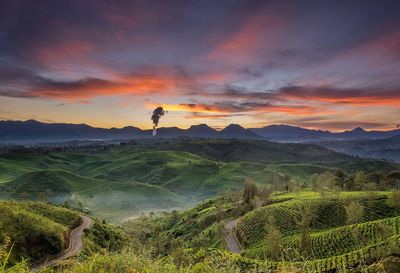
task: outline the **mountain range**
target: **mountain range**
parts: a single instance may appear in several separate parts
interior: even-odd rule
[[[387,138],[400,135],[400,130],[382,131],[367,131],[358,127],[351,131],[335,132],[308,129],[287,125],[271,125],[260,128],[245,128],[237,124],[231,124],[219,131],[212,128],[204,123],[199,125],[193,125],[187,129],[183,129],[175,127],[163,127],[158,129],[157,138],[164,138],[186,137],[207,138],[229,138],[252,139],[264,139],[282,142],[311,142],[339,140],[374,139]],[[98,128],[83,124],[49,123],[45,123],[34,120],[28,120],[26,121],[0,121],[0,142],[16,143],[29,142],[61,141],[68,140],[104,140],[142,138],[152,138],[151,130],[143,130],[139,128],[131,126],[120,128]]]

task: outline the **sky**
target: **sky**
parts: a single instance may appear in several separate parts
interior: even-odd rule
[[[187,129],[190,125],[206,123],[215,128],[222,128],[231,123],[238,123],[245,127],[260,127],[272,124],[282,124],[336,131],[362,127],[366,129],[391,130],[400,122],[400,1],[341,0],[255,1],[250,0],[186,1],[76,0],[0,0],[0,120],[19,120],[34,119],[45,122],[85,123],[97,127],[112,127],[135,126],[148,129],[152,126],[150,118],[153,109],[159,105],[169,112],[160,120],[160,126],[175,126]]]

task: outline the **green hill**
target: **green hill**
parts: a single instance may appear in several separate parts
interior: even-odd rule
[[[47,170],[45,171],[36,171],[26,173],[7,183],[3,184],[3,192],[8,192],[11,197],[19,199],[23,199],[27,198],[34,199],[44,199],[57,203],[62,203],[66,202],[70,205],[77,207],[82,205],[95,212],[100,217],[106,218],[110,220],[119,220],[123,217],[132,215],[132,211],[139,211],[145,209],[151,209],[177,207],[183,205],[184,201],[183,197],[160,186],[145,184],[137,182],[108,182],[105,180],[86,177],[74,174],[68,171],[58,170]]]
[[[21,257],[33,261],[44,258],[49,255],[57,254],[67,247],[68,242],[67,238],[69,229],[73,227],[77,224],[79,213],[66,209],[35,202],[28,202],[0,201],[0,245],[4,244],[6,240],[10,240],[14,245],[11,259],[11,263],[19,261]]]
[[[73,206],[84,206],[95,212],[98,216],[113,220],[117,220],[134,215],[143,210],[171,209],[187,204],[192,204],[228,190],[242,190],[244,179],[252,179],[259,185],[275,184],[283,188],[292,177],[306,186],[312,173],[341,170],[348,174],[357,170],[372,171],[380,170],[387,172],[398,170],[399,166],[394,163],[382,161],[357,159],[313,145],[275,143],[266,141],[220,140],[169,140],[162,142],[153,142],[142,145],[122,146],[96,152],[10,153],[0,155],[0,198],[38,198],[39,195],[55,203],[69,202]]]
[[[396,272],[389,269],[399,265],[397,257],[400,253],[400,209],[388,205],[388,193],[354,192],[343,192],[340,198],[322,198],[314,192],[302,192],[298,195],[286,194],[273,196],[264,206],[254,210],[247,208],[241,200],[242,196],[239,191],[206,201],[188,210],[182,211],[174,211],[157,215],[149,214],[125,223],[119,227],[111,227],[96,221],[87,233],[83,254],[78,260],[72,259],[55,268],[52,272],[171,272],[245,272],[249,273],[274,272],[324,272],[328,273],[341,272]],[[32,228],[33,234],[39,229],[45,238],[62,238],[63,231],[67,230],[71,212],[65,209],[34,202],[2,202],[0,205],[8,211],[6,218],[34,223],[31,227],[26,224],[20,232],[26,235]],[[277,226],[282,235],[280,246],[283,250],[282,255],[273,258],[268,251],[271,241],[265,239],[268,231],[266,224],[273,215]],[[239,219],[234,227],[244,249],[240,255],[231,253],[226,249],[225,236],[225,224],[231,219]],[[364,206],[364,214],[353,225],[346,222],[346,205],[356,201]],[[311,210],[313,217],[308,232],[309,248],[302,248],[303,235],[299,223]],[[25,216],[30,213],[36,214],[37,222]],[[14,234],[14,228],[7,228],[7,234]],[[3,221],[1,226],[11,224],[10,220]],[[18,211],[13,214],[9,212],[12,208]],[[14,253],[25,253],[23,248]],[[39,244],[45,247],[46,241]],[[42,230],[35,224],[41,224]],[[24,245],[30,241],[22,241]],[[23,273],[28,271],[19,270]]]
[[[84,192],[89,192],[94,193],[100,189],[98,188],[105,190],[108,185],[104,181],[100,180],[77,175],[71,172],[58,169],[53,170],[46,170],[30,172],[26,173],[7,183],[9,189],[16,193],[24,193],[32,195],[36,195],[40,192],[45,192],[59,194],[68,194]]]
[[[288,195],[278,195],[270,200],[269,204],[249,212],[244,210],[245,206],[237,194],[210,200],[182,213],[172,213],[161,216],[143,217],[122,225],[131,238],[138,238],[142,243],[152,245],[153,255],[160,255],[175,259],[177,254],[185,255],[179,259],[184,265],[207,261],[212,257],[218,260],[220,264],[229,264],[239,272],[369,272],[398,272],[389,270],[392,267],[398,268],[399,262],[396,258],[400,253],[400,209],[389,206],[387,200],[388,193],[367,193],[345,192],[340,199],[322,198],[314,193],[307,192],[288,200]],[[239,256],[226,250],[224,226],[231,219],[239,219],[235,226],[236,233],[244,249]],[[274,257],[270,252],[269,245],[274,242],[266,239],[269,231],[267,221],[274,216],[276,226],[282,235],[279,247],[282,253]],[[350,202],[358,202],[364,206],[363,216],[354,224],[347,224],[346,207]],[[311,211],[313,216],[306,237],[302,237],[303,232],[300,224],[307,211]],[[304,242],[308,242],[308,248],[303,247]]]
[[[279,143],[267,141],[253,140],[195,140],[190,139],[182,141],[174,141],[157,143],[156,149],[184,151],[196,154],[212,160],[227,161],[239,161],[268,164],[283,163],[294,163],[329,162],[354,159],[350,156],[332,151],[318,145],[287,143]]]

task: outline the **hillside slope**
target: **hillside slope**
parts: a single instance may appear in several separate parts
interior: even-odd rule
[[[116,147],[104,151],[88,152],[10,153],[0,155],[0,195],[4,198],[43,198],[59,204],[66,201],[71,205],[77,207],[82,206],[109,220],[119,220],[143,210],[171,209],[198,202],[203,199],[228,190],[242,190],[244,179],[253,179],[258,185],[279,184],[282,189],[291,178],[305,184],[312,174],[340,170],[349,174],[359,170],[370,172],[377,170],[388,172],[398,170],[399,166],[394,163],[375,160],[364,160],[337,153],[315,145],[283,144],[264,141],[222,140],[174,140]]]
[[[19,261],[21,257],[33,261],[42,259],[49,255],[57,254],[68,246],[68,230],[76,225],[79,217],[79,213],[66,209],[47,205],[43,203],[31,202],[26,202],[0,201],[0,245],[4,244],[5,240],[10,240],[14,245],[14,250],[11,257],[11,263]]]
[[[231,161],[239,161],[259,163],[269,164],[278,163],[299,163],[322,162],[328,162],[344,160],[353,160],[353,157],[335,152],[319,146],[310,144],[280,143],[266,141],[248,140],[185,140],[187,141],[167,142],[163,142],[156,145],[157,149],[185,151],[199,155],[212,160]]]

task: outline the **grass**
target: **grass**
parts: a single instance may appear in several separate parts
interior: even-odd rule
[[[290,272],[294,268],[300,268],[300,272],[341,272],[346,268],[355,272],[368,272],[366,268],[377,262],[376,266],[383,266],[382,259],[400,254],[399,244],[400,240],[400,211],[387,206],[386,193],[375,194],[346,192],[338,199],[323,200],[311,191],[305,191],[295,196],[288,194],[274,196],[270,204],[250,212],[243,211],[239,193],[228,194],[205,201],[186,211],[166,213],[144,216],[126,223],[119,227],[113,227],[95,220],[94,224],[85,237],[85,248],[78,259],[73,259],[45,272],[125,272],[249,272]],[[283,234],[282,248],[286,250],[285,255],[275,260],[265,259],[265,246],[266,242],[262,240],[264,231],[263,218],[270,214],[275,214],[277,225]],[[242,240],[246,234],[250,236],[242,244],[246,248],[241,255],[232,254],[225,249],[223,226],[223,219],[241,218],[236,228]],[[314,208],[316,217],[311,226],[311,252],[305,253],[299,249],[299,235],[296,219],[300,219],[305,206]],[[69,219],[64,212],[69,210],[51,206],[38,202],[17,202],[19,207],[27,207],[31,211],[51,220],[56,224],[65,225]],[[358,224],[348,225],[343,214],[343,205],[350,200],[357,200],[364,204],[366,213]],[[23,265],[24,269],[16,272],[29,272]]]
[[[2,201],[0,204],[1,217],[0,218],[0,245],[4,244],[9,239],[13,244],[13,251],[9,259],[11,263],[18,262],[21,257],[32,261],[40,259],[46,256],[58,253],[66,247],[66,240],[68,233],[68,229],[74,225],[79,217],[77,213],[66,209],[35,202],[18,202],[10,201],[6,202]]]

